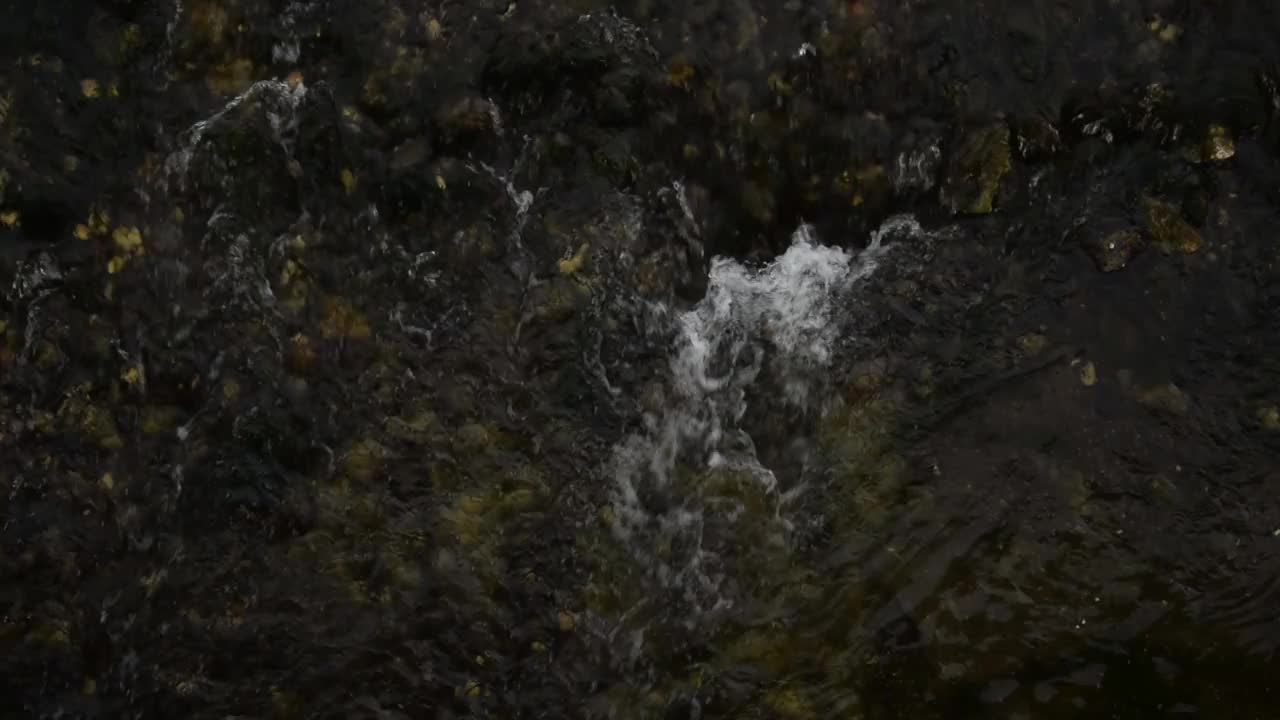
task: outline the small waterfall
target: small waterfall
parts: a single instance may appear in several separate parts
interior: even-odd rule
[[[818,244],[808,226],[799,227],[787,252],[763,267],[752,268],[730,258],[713,259],[706,295],[695,307],[673,318],[675,339],[668,380],[658,407],[645,415],[645,431],[628,437],[614,449],[613,530],[662,587],[683,595],[696,612],[731,606],[733,599],[719,590],[726,577],[723,541],[706,536],[710,526],[735,537],[745,532],[759,542],[785,547],[789,525],[781,509],[787,496],[772,472],[757,460],[752,438],[739,426],[754,394],[773,391],[784,404],[801,410],[815,399],[831,360],[839,324],[832,319],[841,296],[875,269],[886,248],[878,232],[860,255]],[[707,477],[728,478],[739,487],[729,494],[703,492]],[[750,523],[750,529],[732,529],[738,522]],[[768,377],[768,390],[757,380]]]

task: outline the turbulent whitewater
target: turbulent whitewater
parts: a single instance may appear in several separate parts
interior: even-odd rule
[[[722,556],[705,535],[708,524],[731,525],[744,516],[742,492],[730,499],[704,494],[701,481],[718,470],[755,485],[741,490],[765,504],[770,518],[761,542],[785,546],[790,525],[782,510],[788,495],[800,488],[782,488],[774,473],[757,459],[753,439],[739,426],[755,398],[771,392],[770,400],[795,408],[808,406],[823,383],[839,328],[833,317],[841,298],[873,271],[885,250],[880,232],[859,255],[818,243],[807,225],[796,229],[788,251],[762,267],[751,267],[734,259],[719,257],[712,262],[706,295],[696,306],[673,317],[674,343],[661,403],[644,417],[645,432],[630,436],[615,449],[613,471],[614,530],[663,587],[679,590],[696,606],[706,611],[730,601],[718,590],[724,579]]]

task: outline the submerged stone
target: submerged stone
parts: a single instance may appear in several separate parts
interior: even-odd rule
[[[1201,249],[1203,241],[1199,232],[1182,218],[1181,213],[1176,205],[1147,196],[1144,200],[1144,218],[1147,231],[1156,245],[1166,254],[1180,253],[1191,254]]]
[[[1209,162],[1224,161],[1235,156],[1235,144],[1229,129],[1220,125],[1211,125],[1208,130],[1202,148],[1202,157],[1204,161]]]
[[[493,439],[491,434],[485,426],[477,423],[470,423],[459,428],[453,442],[453,446],[456,451],[465,455],[473,455],[488,452],[493,444]]]
[[[327,338],[365,339],[369,337],[371,333],[369,325],[364,316],[351,307],[349,303],[339,297],[329,297],[323,304],[321,321],[320,323],[322,335]]]
[[[1136,229],[1126,228],[1102,235],[1096,235],[1085,240],[1083,244],[1086,251],[1094,261],[1099,271],[1108,273],[1123,269],[1144,246],[1143,236]]]
[[[1079,369],[1079,375],[1081,383],[1086,387],[1091,387],[1095,385],[1098,379],[1096,367],[1093,362],[1087,362]]]
[[[942,204],[954,214],[987,214],[993,211],[1002,180],[1011,168],[1010,135],[1009,128],[1003,124],[994,124],[968,133],[954,150],[948,162],[941,194]]]
[[[435,118],[437,126],[448,137],[453,138],[494,129],[497,116],[497,110],[493,103],[482,98],[468,96],[460,98],[442,107],[436,114]]]
[[[1269,432],[1280,432],[1280,407],[1273,405],[1259,409],[1257,413],[1258,420],[1262,428]]]
[[[1048,341],[1045,335],[1038,333],[1031,333],[1020,336],[1017,340],[1017,344],[1020,350],[1028,356],[1033,356],[1038,354],[1044,350],[1048,345]]]
[[[253,83],[254,64],[249,58],[239,58],[212,68],[205,78],[207,88],[213,93],[219,95],[231,95],[243,92]]]
[[[1189,410],[1189,402],[1182,390],[1172,383],[1168,384],[1151,388],[1141,393],[1138,398],[1140,403],[1150,408],[1173,414],[1183,415]]]
[[[194,3],[188,15],[189,38],[196,42],[209,47],[216,47],[222,44],[230,24],[227,11],[220,3],[211,1]]]
[[[339,459],[339,469],[345,477],[360,482],[368,482],[380,471],[383,464],[391,455],[390,451],[378,442],[370,438],[364,438],[353,443]]]

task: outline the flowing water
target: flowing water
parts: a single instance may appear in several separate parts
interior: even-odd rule
[[[447,1],[60,0],[4,4],[0,18],[0,643],[0,718],[1008,718],[1273,718],[1280,706],[1280,412],[1280,11],[1255,1],[947,2],[700,0]]]
[[[670,363],[669,387],[661,389],[654,410],[644,417],[645,433],[628,437],[615,449],[614,531],[652,571],[656,584],[685,592],[695,612],[686,619],[697,623],[697,610],[731,609],[734,601],[720,592],[726,579],[719,555],[733,551],[732,545],[717,549],[708,546],[721,542],[705,536],[709,525],[729,525],[765,514],[764,525],[754,525],[755,541],[788,548],[791,524],[785,506],[804,490],[801,478],[789,478],[786,486],[756,457],[753,440],[740,423],[751,409],[752,395],[761,372],[771,376],[772,386],[786,404],[804,409],[823,388],[837,330],[832,305],[854,289],[859,279],[872,271],[884,248],[876,237],[856,259],[840,248],[816,245],[809,227],[803,226],[794,233],[790,248],[766,266],[753,270],[730,258],[713,258],[705,297],[696,306],[675,316],[675,348]],[[743,499],[707,493],[700,482],[689,488],[679,476],[692,470],[724,475],[751,486],[742,490],[764,504],[748,509]]]

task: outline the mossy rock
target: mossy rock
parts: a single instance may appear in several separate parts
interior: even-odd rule
[[[466,96],[454,100],[442,106],[435,115],[435,121],[441,132],[448,137],[453,138],[490,131],[495,128],[494,122],[498,112],[491,101],[478,97]]]
[[[600,174],[612,181],[615,185],[624,186],[631,184],[640,173],[640,161],[633,155],[629,140],[624,136],[616,136],[609,139],[597,147],[592,154],[593,165]]]
[[[458,454],[469,455],[484,454],[492,451],[494,442],[494,436],[486,426],[476,423],[470,423],[459,428],[453,439],[453,448]]]
[[[182,409],[178,407],[169,405],[159,406],[149,405],[143,408],[139,419],[142,432],[148,435],[162,434],[174,430],[179,424],[183,414]]]
[[[90,439],[99,447],[106,450],[117,450],[123,447],[124,443],[113,415],[108,408],[100,407],[89,402],[87,396],[88,386],[79,386],[69,392],[58,412],[58,416],[71,426],[77,429]]]
[[[1123,228],[1109,233],[1094,235],[1083,242],[1084,248],[1093,260],[1099,271],[1109,273],[1123,269],[1145,247],[1145,241],[1141,233],[1136,228]]]
[[[1143,201],[1143,217],[1146,229],[1156,246],[1167,255],[1174,254],[1193,254],[1203,247],[1203,240],[1199,232],[1184,219],[1177,205],[1155,198],[1145,197]]]
[[[987,126],[968,133],[951,154],[941,192],[941,203],[954,214],[987,214],[993,211],[999,193],[1001,182],[1011,169],[1010,132],[1008,127],[1002,123]]]
[[[391,452],[377,441],[367,438],[355,441],[340,458],[339,463],[340,470],[345,477],[362,483],[371,480],[381,469],[385,461],[391,457]]]
[[[1153,387],[1141,393],[1138,399],[1140,403],[1150,408],[1167,413],[1177,415],[1183,415],[1187,413],[1190,405],[1189,400],[1182,390],[1170,382],[1169,384]]]
[[[1259,424],[1265,431],[1275,433],[1280,432],[1280,406],[1270,405],[1259,409],[1256,414]]]
[[[1235,142],[1230,130],[1222,125],[1211,125],[1208,129],[1201,150],[1201,159],[1205,162],[1218,162],[1227,160],[1235,156]]]
[[[430,441],[434,434],[440,430],[440,423],[435,413],[425,409],[408,410],[399,417],[389,417],[385,422],[385,428],[388,435],[403,441],[415,444],[424,444]]]
[[[533,292],[533,314],[539,321],[558,323],[568,320],[585,307],[590,297],[590,289],[572,275],[558,275],[536,287]]]
[[[369,324],[365,316],[357,311],[344,299],[337,297],[328,297],[323,304],[320,325],[322,335],[327,338],[364,339],[368,338],[371,332]]]

